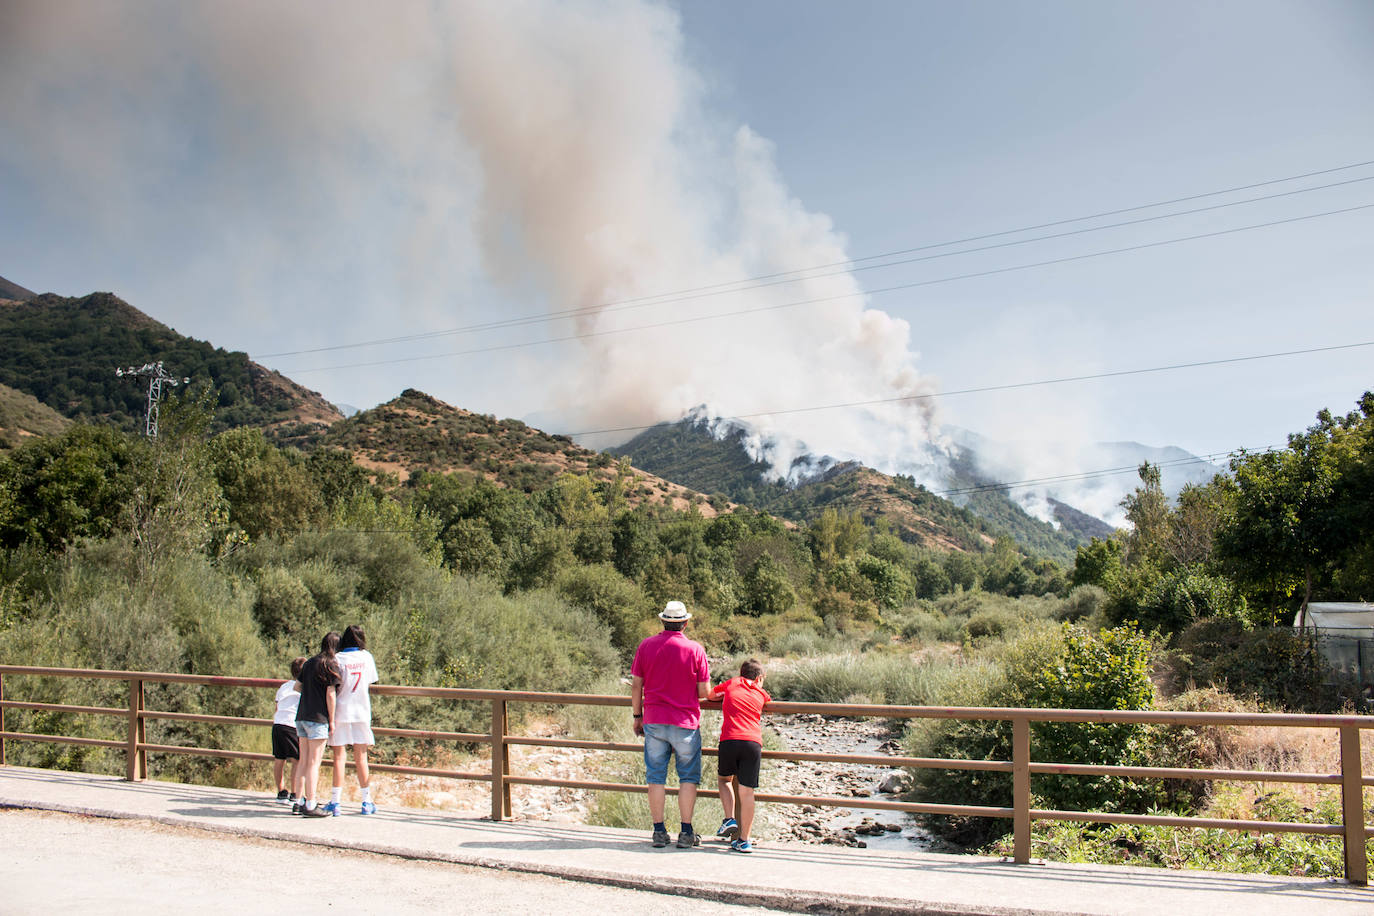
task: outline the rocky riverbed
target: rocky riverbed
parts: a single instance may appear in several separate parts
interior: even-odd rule
[[[936,840],[906,813],[879,809],[802,805],[768,805],[765,820],[778,838],[811,843],[860,847],[930,849]],[[761,791],[797,795],[897,800],[908,784],[906,772],[898,768],[806,761],[772,761],[765,769]],[[779,736],[787,749],[796,751],[874,755],[901,754],[896,738],[883,721],[825,717],[813,714],[770,717],[768,726]]]
[[[877,809],[768,803],[760,805],[755,833],[763,840],[890,849],[931,849],[939,843],[906,812]],[[767,760],[761,780],[761,793],[898,801],[906,786],[907,774],[899,768],[806,761]],[[803,715],[769,717],[768,725],[784,748],[798,751],[876,755],[900,753],[896,737],[882,721]],[[408,775],[376,774],[380,802],[470,812],[490,810],[487,784]],[[570,823],[585,823],[595,802],[593,792],[568,788],[519,786],[511,793],[515,818]],[[596,752],[577,749],[517,746],[511,749],[513,772],[565,779],[606,779],[598,770],[606,759]],[[553,722],[529,723],[527,735],[553,735],[559,731]],[[473,760],[467,766],[454,762],[453,768],[485,770],[486,760]]]

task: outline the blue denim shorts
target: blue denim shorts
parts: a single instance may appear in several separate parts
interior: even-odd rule
[[[329,727],[327,722],[318,722],[297,720],[296,724],[297,734],[301,738],[313,740],[319,740],[326,739],[329,734]]]
[[[644,756],[646,772],[646,783],[652,785],[665,785],[669,756],[674,757],[679,783],[699,784],[701,775],[701,743],[700,730],[656,723],[644,725]]]

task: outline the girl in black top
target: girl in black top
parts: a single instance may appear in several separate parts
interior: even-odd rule
[[[335,690],[341,683],[338,664],[335,658],[340,642],[340,634],[332,631],[323,636],[320,653],[308,660],[302,670],[298,682],[302,694],[297,714],[297,730],[300,740],[300,761],[304,776],[306,799],[301,811],[304,816],[319,817],[327,816],[323,809],[316,804],[315,796],[321,763],[329,733],[333,730],[336,698]]]

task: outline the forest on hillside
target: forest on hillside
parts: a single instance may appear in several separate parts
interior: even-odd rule
[[[957,460],[951,468],[959,495],[944,499],[907,475],[887,475],[853,462],[836,463],[793,482],[777,480],[771,467],[752,458],[744,445],[745,431],[736,429],[717,439],[705,422],[690,420],[656,425],[609,451],[630,458],[636,466],[721,499],[729,499],[793,521],[810,523],[825,509],[858,514],[871,522],[883,516],[892,522],[893,533],[916,544],[943,541],[964,550],[981,550],[985,543],[1004,535],[1013,538],[1022,550],[1064,563],[1071,562],[1077,544],[1087,541],[1084,524],[1067,512],[1069,523],[1056,526],[1032,517],[993,481],[975,472],[969,459]],[[1092,534],[1111,529],[1103,523],[1091,520]]]
[[[255,377],[269,374],[241,352],[231,352],[179,334],[109,293],[94,293],[76,299],[47,294],[0,308],[0,384],[27,393],[67,417],[81,421],[107,423],[131,432],[140,428],[146,404],[147,384],[136,378],[116,378],[115,369],[161,362],[170,376],[191,379],[192,391],[214,390],[213,428],[219,430],[242,426],[264,427],[292,420],[300,399],[289,383],[262,384]]]

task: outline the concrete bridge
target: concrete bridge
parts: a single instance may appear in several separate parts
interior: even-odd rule
[[[764,843],[752,856],[734,854],[709,840],[697,850],[653,849],[645,832],[522,821],[495,822],[478,814],[458,815],[418,809],[385,808],[376,815],[304,820],[264,795],[236,790],[7,766],[0,768],[0,912],[90,911],[74,900],[114,899],[121,893],[158,894],[156,878],[143,883],[135,872],[124,887],[83,887],[83,851],[78,838],[57,849],[28,842],[20,813],[23,809],[178,826],[212,835],[276,841],[301,849],[338,848],[420,861],[547,876],[632,897],[647,891],[663,895],[664,909],[711,908],[710,900],[783,911],[831,913],[1008,914],[1240,914],[1367,915],[1374,911],[1374,891],[1335,880],[1045,863],[1018,865],[991,858]],[[220,911],[235,909],[232,870],[193,860],[183,865],[208,885]],[[485,898],[475,885],[473,899],[445,900],[447,912],[517,912],[520,900]],[[358,912],[389,912],[386,887],[374,887],[354,901]],[[263,874],[259,882],[331,881],[332,875]],[[15,910],[6,899],[55,904]],[[205,910],[173,899],[166,911]],[[55,863],[61,878],[55,887],[48,876]],[[160,912],[155,906],[139,906],[139,912]],[[560,912],[585,911],[575,903]],[[85,821],[93,836],[97,822]],[[626,899],[628,909],[642,904]]]

